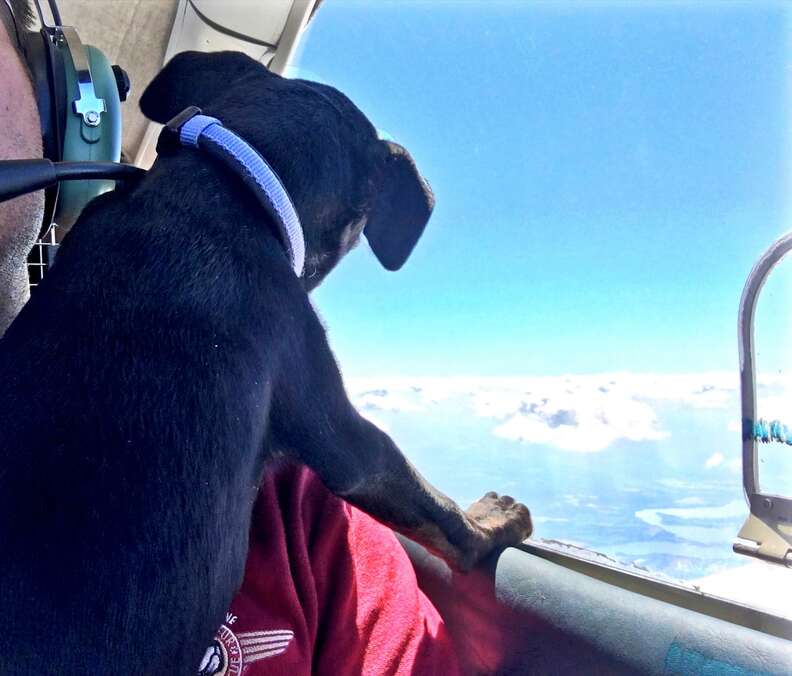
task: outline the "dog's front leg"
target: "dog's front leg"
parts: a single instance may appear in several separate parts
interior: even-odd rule
[[[467,570],[493,550],[517,544],[529,536],[532,530],[529,509],[509,497],[489,493],[464,512],[455,502],[428,483],[404,456],[389,436],[358,414],[346,395],[339,372],[316,317],[311,312],[305,332],[291,342],[283,361],[274,394],[270,428],[273,442],[279,449],[288,449],[318,473],[328,488],[382,522],[432,550],[458,569]]]
[[[338,439],[339,446],[332,455],[337,457],[342,450],[352,449],[356,456],[355,467],[349,469],[341,479],[355,477],[338,492],[347,500],[389,526],[427,547],[458,569],[467,570],[492,551],[517,544],[529,536],[532,530],[530,514],[527,507],[508,496],[499,496],[492,491],[464,511],[450,498],[426,481],[387,435],[352,409],[348,420],[342,424],[349,427]],[[330,474],[334,471],[328,465],[321,474]]]

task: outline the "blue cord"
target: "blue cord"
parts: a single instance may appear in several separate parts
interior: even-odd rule
[[[776,441],[792,446],[792,429],[777,420],[771,421],[767,421],[763,419],[753,422],[753,435],[755,440],[765,443]]]

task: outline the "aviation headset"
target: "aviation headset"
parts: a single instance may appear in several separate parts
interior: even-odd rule
[[[95,47],[83,45],[74,27],[63,26],[55,0],[47,0],[55,25],[47,25],[39,0],[33,0],[41,26],[39,32],[22,32],[10,0],[0,0],[11,15],[19,45],[31,72],[34,91],[40,116],[44,159],[0,160],[0,202],[45,188],[45,211],[40,233],[42,240],[53,222],[68,227],[74,223],[85,205],[96,195],[114,188],[114,181],[135,180],[145,174],[145,170],[130,164],[119,163],[121,151],[121,104],[129,90],[129,77],[118,65],[111,66],[107,58]],[[426,219],[420,227],[409,229],[395,239],[380,225],[368,224],[364,232],[376,256],[387,269],[399,270],[420,237],[433,205],[433,199],[424,185],[423,198]]]
[[[143,171],[131,165],[118,164],[121,152],[121,102],[125,100],[130,88],[128,76],[120,66],[110,64],[105,55],[95,47],[84,45],[73,27],[63,26],[56,0],[47,0],[54,24],[47,25],[39,0],[33,0],[41,26],[40,31],[22,31],[9,0],[0,0],[11,14],[17,40],[30,72],[40,118],[44,159],[0,161],[0,201],[45,188],[45,209],[40,236],[44,236],[53,222],[70,226],[90,199],[114,187],[113,179],[129,178]]]

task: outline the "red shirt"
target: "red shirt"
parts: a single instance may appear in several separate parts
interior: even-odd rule
[[[451,640],[436,609],[418,587],[412,565],[392,531],[329,492],[312,471],[300,466],[282,465],[267,473],[254,509],[249,552],[243,584],[201,666],[200,676],[244,676],[324,674],[334,675],[423,675],[454,676],[460,673]]]

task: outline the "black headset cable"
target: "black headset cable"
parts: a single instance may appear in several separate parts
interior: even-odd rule
[[[60,181],[89,179],[136,180],[145,175],[147,171],[135,165],[111,162],[53,162],[47,159],[35,159],[31,160],[10,160],[0,161],[0,203],[15,197],[51,186]]]

